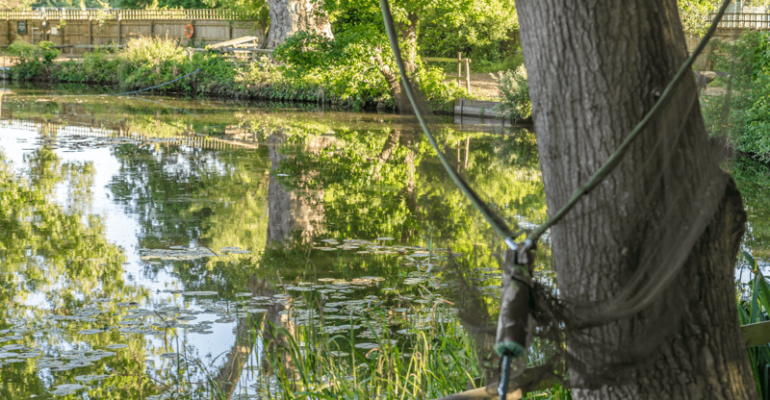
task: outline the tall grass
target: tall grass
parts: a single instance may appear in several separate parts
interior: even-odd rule
[[[738,307],[740,324],[743,325],[766,321],[768,321],[768,312],[770,309],[770,285],[759,269],[756,261],[749,253],[744,251],[743,254],[752,270],[755,275],[751,285],[750,295],[745,298],[739,298],[738,303]],[[762,398],[767,398],[770,387],[770,345],[766,344],[752,347],[747,350],[751,364],[755,381]]]
[[[481,372],[476,360],[473,344],[458,323],[441,323],[447,314],[440,305],[433,308],[427,316],[429,321],[423,328],[409,331],[410,337],[408,341],[388,330],[388,314],[383,313],[379,322],[366,322],[361,325],[376,333],[373,340],[357,339],[353,330],[343,335],[326,334],[319,330],[320,324],[311,324],[298,330],[292,335],[283,327],[272,328],[284,339],[281,343],[271,343],[276,350],[269,352],[268,360],[278,380],[281,399],[325,398],[344,399],[378,398],[397,399],[426,399],[442,397],[449,394],[463,391]],[[354,346],[363,342],[373,342],[377,344],[376,348],[361,349]],[[393,323],[401,319],[390,314]]]
[[[360,339],[353,329],[344,334],[328,334],[323,332],[321,321],[308,321],[306,326],[294,328],[292,333],[284,327],[273,326],[266,348],[266,359],[278,390],[265,398],[295,399],[419,399],[424,400],[444,397],[485,383],[478,379],[483,373],[476,354],[476,343],[443,303],[436,303],[433,307],[419,310],[413,307],[402,316],[382,308],[372,321],[358,323],[365,329],[375,332],[374,339]],[[531,393],[525,398],[562,400],[571,399],[571,393],[559,384],[550,389]],[[362,349],[355,346],[375,342],[378,347]],[[394,332],[396,326],[407,326],[408,340],[402,330]],[[420,315],[419,322],[411,317]],[[352,318],[347,324],[354,325]]]

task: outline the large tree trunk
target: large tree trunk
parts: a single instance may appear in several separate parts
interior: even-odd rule
[[[301,31],[305,31],[314,32],[329,39],[333,38],[330,22],[327,15],[322,9],[323,1],[303,0],[268,0],[270,24],[267,40],[267,48],[274,48],[282,43],[289,37],[295,33]]]
[[[517,0],[521,38],[528,73],[535,126],[549,212],[553,214],[602,165],[655,102],[658,94],[670,81],[686,57],[686,47],[675,0]],[[733,270],[745,220],[740,195],[730,179],[709,223],[691,250],[677,279],[652,305],[658,309],[681,310],[670,322],[664,338],[644,357],[628,359],[617,355],[640,341],[640,332],[655,330],[662,320],[644,318],[644,313],[588,330],[593,347],[568,330],[568,352],[584,366],[570,369],[574,399],[758,399],[738,323],[733,282]],[[663,226],[666,210],[654,209],[681,186],[704,179],[703,165],[714,167],[718,160],[703,156],[710,145],[697,102],[692,107],[672,101],[681,119],[672,129],[679,134],[670,168],[677,181],[650,191],[656,177],[635,175],[650,170],[646,162],[653,146],[655,124],[647,128],[648,132],[629,152],[617,169],[570,213],[572,219],[552,227],[553,255],[561,298],[571,308],[615,298],[638,266],[650,226]],[[626,374],[608,377],[599,383],[591,373],[613,363],[629,366]],[[693,79],[689,75],[677,90],[687,98],[698,95]],[[683,292],[688,296],[677,303],[669,303]],[[636,240],[629,240],[629,231],[636,231]],[[687,227],[678,226],[670,228],[685,231]]]

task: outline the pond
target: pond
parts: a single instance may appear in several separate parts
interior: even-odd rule
[[[342,393],[341,397],[435,397],[464,389],[469,382],[495,368],[488,336],[466,328],[492,325],[500,284],[497,260],[503,245],[448,178],[413,121],[393,114],[341,112],[320,107],[151,97],[137,98],[74,95],[33,87],[15,87],[3,97],[0,112],[0,361],[0,398],[166,399],[171,398],[288,398],[289,392]],[[522,129],[456,124],[450,118],[435,128],[442,147],[470,183],[515,228],[528,228],[546,221],[546,209],[534,134]],[[766,166],[742,159],[734,168],[751,219],[744,246],[762,260],[770,256],[768,199],[765,193],[770,177]],[[539,250],[538,279],[551,280],[547,240]],[[529,365],[536,365],[549,351],[545,344],[530,356]],[[419,370],[431,371],[432,379],[420,378]]]

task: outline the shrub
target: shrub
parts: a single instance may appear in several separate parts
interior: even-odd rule
[[[522,63],[515,71],[498,72],[497,75],[491,74],[500,83],[500,90],[503,96],[502,106],[503,110],[507,117],[515,121],[520,121],[530,116],[532,108],[529,95],[529,89],[527,79],[527,72],[525,67]]]
[[[54,47],[54,43],[45,41],[35,45],[29,43],[20,38],[9,46],[4,55],[6,55],[19,58],[19,63],[11,67],[11,78],[21,80],[30,80],[47,73],[53,62],[59,56],[60,51]]]
[[[359,108],[379,102],[393,104],[383,76],[374,60],[375,48],[389,49],[383,36],[365,27],[342,32],[333,41],[311,33],[298,33],[276,49],[275,56],[281,62],[277,63],[265,57],[249,63],[234,62],[215,52],[197,52],[192,55],[175,40],[148,38],[131,39],[122,50],[101,49],[85,54],[82,60],[70,60],[58,63],[52,63],[59,51],[45,44],[37,46],[24,42],[16,42],[7,53],[19,57],[19,62],[14,68],[12,78],[18,80],[44,79],[61,82],[85,82],[117,85],[123,90],[143,89],[170,82],[180,77],[201,70],[196,74],[164,86],[158,90],[207,95],[224,95],[232,97],[263,98],[279,100],[328,101]],[[440,107],[451,101],[458,91],[443,82],[444,77],[440,70],[420,67],[415,76],[431,103]]]
[[[752,155],[765,162],[770,162],[770,102],[768,98],[770,94],[770,35],[764,32],[748,31],[735,43],[715,42],[713,54],[714,70],[729,74],[729,77],[718,78],[711,86],[729,86],[731,90],[729,94],[701,96],[701,104],[706,125],[710,134],[728,138],[735,149]]]
[[[285,63],[282,72],[287,81],[296,87],[304,88],[311,91],[320,91],[325,98],[338,102],[348,103],[357,108],[378,101],[392,102],[385,81],[373,59],[373,49],[378,46],[382,46],[377,33],[369,30],[365,26],[351,31],[341,32],[332,40],[310,32],[300,32],[287,39],[284,43],[276,48],[275,58]]]

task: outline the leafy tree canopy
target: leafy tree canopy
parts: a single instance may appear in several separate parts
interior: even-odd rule
[[[36,8],[111,8],[115,8],[119,6],[119,0],[30,0],[27,7],[22,7],[25,8],[31,7]],[[2,4],[2,0],[0,0],[0,5]],[[9,1],[14,2],[14,0]]]

